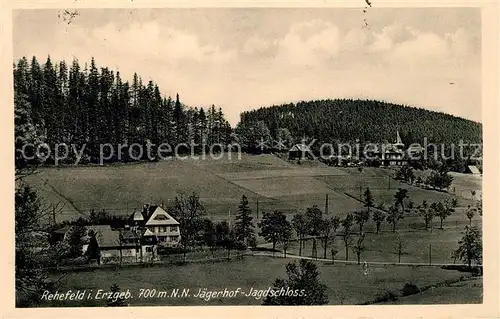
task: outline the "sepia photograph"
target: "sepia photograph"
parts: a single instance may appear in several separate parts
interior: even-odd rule
[[[376,3],[360,0],[357,7],[315,7],[43,8],[12,10],[12,83],[14,131],[15,308],[186,306],[298,306],[481,305],[484,299],[483,258],[489,258],[483,238],[483,134],[484,105],[482,9],[475,7],[377,7]]]

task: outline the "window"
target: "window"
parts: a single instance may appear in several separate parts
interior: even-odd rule
[[[168,220],[168,217],[164,215],[159,215],[161,214],[157,215],[154,219],[155,220]]]
[[[152,252],[152,247],[148,247],[150,246],[146,247],[146,252]]]
[[[171,241],[177,241],[179,236],[170,236]]]
[[[170,226],[170,231],[173,232],[177,232],[178,230],[178,226]]]

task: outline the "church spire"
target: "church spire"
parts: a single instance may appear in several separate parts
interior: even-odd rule
[[[402,141],[399,134],[399,130],[397,130],[397,138],[396,145],[404,145],[402,142]]]

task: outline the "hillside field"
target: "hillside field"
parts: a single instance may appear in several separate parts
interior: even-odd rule
[[[418,205],[424,199],[430,202],[450,199],[456,196],[459,201],[459,207],[454,215],[448,218],[447,222],[466,222],[463,210],[471,201],[470,191],[474,189],[479,194],[481,187],[481,177],[455,173],[453,187],[460,190],[455,194],[417,188],[391,179],[394,171],[390,169],[374,168],[364,168],[361,174],[356,168],[340,168],[323,165],[296,165],[280,159],[273,155],[252,155],[242,154],[239,160],[235,153],[230,160],[227,155],[220,159],[202,159],[170,160],[158,162],[121,165],[41,168],[38,173],[27,178],[27,183],[34,186],[46,203],[54,204],[60,203],[63,207],[56,217],[58,221],[73,219],[89,213],[91,209],[98,211],[103,209],[113,215],[128,215],[140,209],[144,203],[168,205],[179,192],[198,192],[205,206],[208,216],[215,220],[233,219],[242,195],[247,195],[256,220],[258,204],[259,220],[263,213],[278,209],[291,214],[316,204],[324,209],[326,193],[329,199],[329,213],[341,215],[361,209],[364,205],[357,200],[366,187],[370,187],[376,203],[390,204],[398,187],[407,188],[409,196]]]

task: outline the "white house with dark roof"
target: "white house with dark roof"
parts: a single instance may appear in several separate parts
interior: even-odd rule
[[[144,205],[142,212],[135,212],[129,216],[128,225],[125,229],[112,229],[110,225],[89,225],[85,226],[85,232],[83,236],[83,254],[89,254],[86,252],[92,252],[92,258],[98,258],[99,263],[136,262],[144,262],[158,260],[158,256],[157,252],[158,246],[169,247],[178,247],[180,240],[180,231],[179,222],[166,212],[162,207],[153,205]],[[68,240],[68,235],[74,226],[66,226],[55,231],[53,235],[55,241],[64,240]]]
[[[180,232],[179,222],[166,212],[162,207],[154,205],[145,205],[142,212],[135,212],[129,217],[129,221],[132,227],[148,230],[148,236],[155,236],[159,245],[169,247],[175,247],[179,244],[181,235]]]

